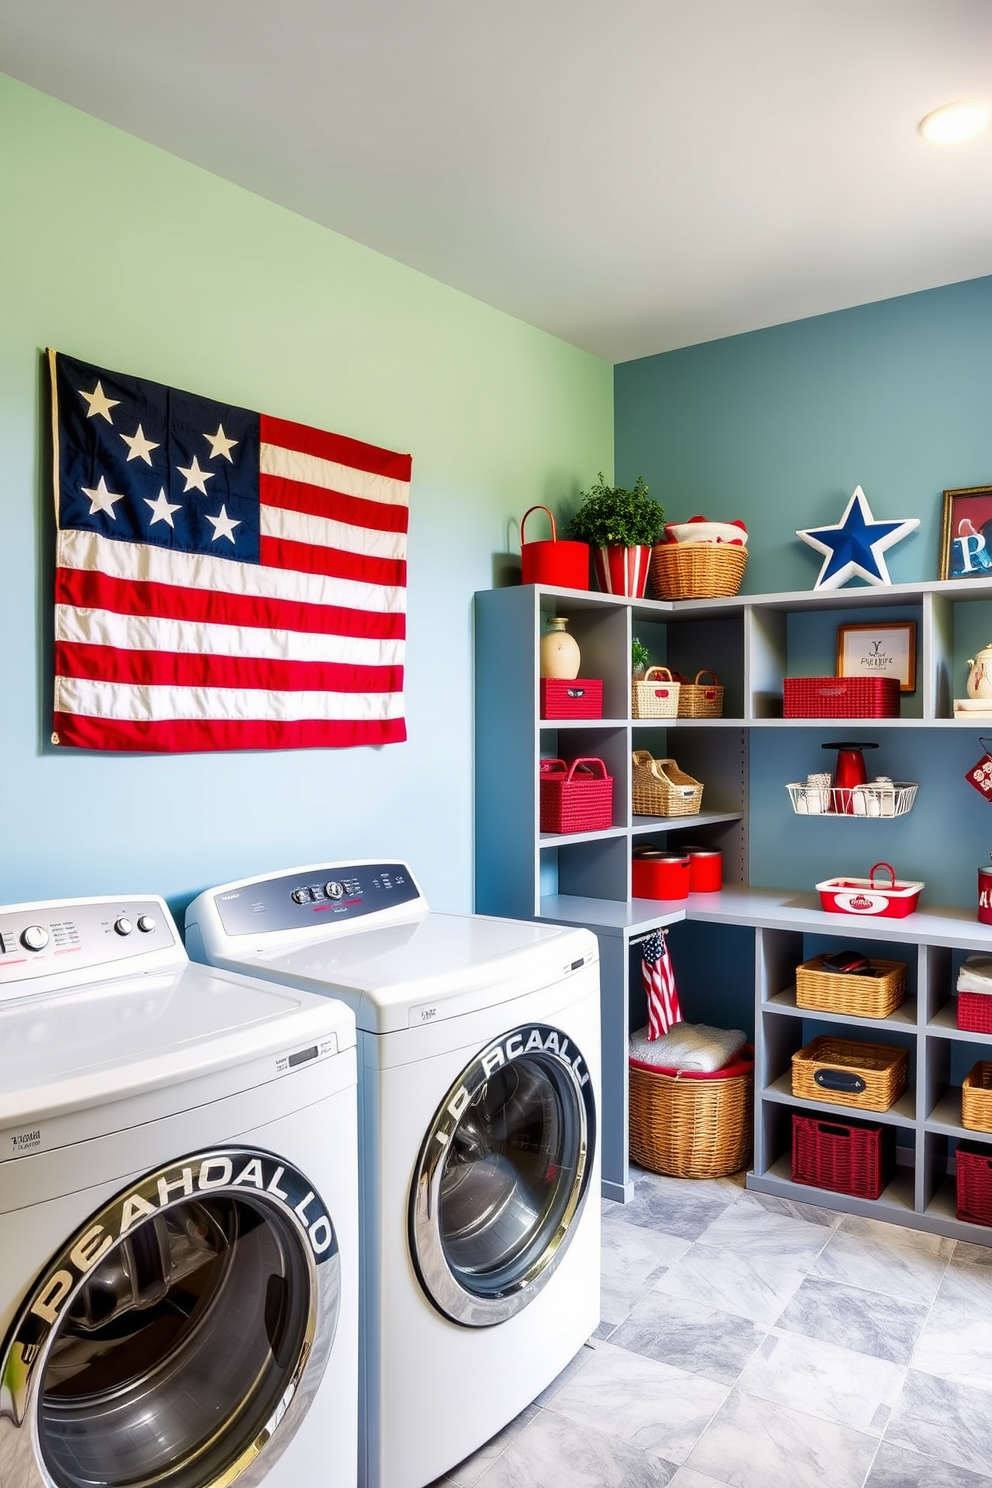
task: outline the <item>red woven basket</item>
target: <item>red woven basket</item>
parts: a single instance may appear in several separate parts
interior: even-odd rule
[[[957,996],[956,1019],[959,1030],[983,1033],[992,1033],[992,995],[979,993],[960,992]]]
[[[557,834],[608,829],[612,824],[613,778],[608,775],[604,762],[597,758],[580,758],[573,761],[570,767],[561,759],[540,760],[540,831]]]
[[[958,1219],[992,1227],[992,1149],[975,1144],[959,1143],[956,1150],[956,1176],[957,1194],[956,1211]]]
[[[900,717],[900,685],[898,677],[804,677],[783,679],[783,716],[787,718],[860,718]]]
[[[835,1120],[793,1113],[792,1176],[794,1182],[864,1198],[877,1199],[891,1180],[895,1170],[894,1130],[882,1124]]]

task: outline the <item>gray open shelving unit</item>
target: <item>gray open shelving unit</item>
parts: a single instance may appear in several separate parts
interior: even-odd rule
[[[992,580],[970,580],[668,603],[532,586],[482,591],[476,597],[476,908],[481,912],[589,927],[599,937],[602,977],[603,1087],[602,1148],[604,1196],[624,1200],[632,1193],[627,1152],[627,1037],[643,1006],[630,975],[630,943],[650,929],[684,922],[749,929],[754,944],[753,1005],[756,1058],[754,1164],[748,1187],[991,1244],[992,1230],[955,1219],[953,1155],[957,1141],[992,1141],[959,1125],[961,1065],[992,1056],[992,1038],[957,1030],[951,995],[958,963],[971,950],[992,950],[992,928],[977,924],[973,907],[928,905],[902,921],[823,913],[812,891],[750,886],[749,787],[751,759],[771,730],[886,729],[918,740],[982,728],[980,721],[953,718],[953,682],[992,626]],[[849,611],[917,618],[917,691],[903,696],[900,719],[850,721],[782,718],[782,678],[809,672],[795,663],[807,617]],[[895,1179],[878,1201],[868,1201],[792,1182],[790,1159],[792,1110],[877,1119],[897,1127],[899,1162]],[[790,1055],[818,1033],[829,1031],[868,1041],[902,1043],[911,1050],[907,1093],[886,1113],[798,1099],[791,1094]],[[795,966],[822,948],[861,941],[867,953],[907,960],[910,995],[896,1013],[883,1021],[812,1013],[795,1006]],[[538,764],[541,757],[602,757],[614,779],[613,821],[609,830],[555,836],[539,830]],[[700,667],[714,667],[726,689],[720,719],[637,720],[630,717],[630,643],[634,633],[648,641],[653,657],[691,677]],[[645,839],[704,842],[723,851],[724,891],[671,902],[631,898],[631,852]],[[539,643],[545,616],[565,614],[582,651],[581,675],[604,679],[604,716],[600,720],[545,721],[539,711]],[[677,757],[681,767],[705,783],[702,813],[695,817],[635,818],[630,809],[630,758],[634,748]],[[743,1027],[752,1015],[750,989],[739,1013]]]

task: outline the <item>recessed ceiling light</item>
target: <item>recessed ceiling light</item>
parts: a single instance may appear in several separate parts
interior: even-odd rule
[[[941,144],[961,143],[971,139],[983,131],[990,123],[990,111],[987,104],[973,101],[962,101],[943,106],[926,115],[918,127],[920,132],[929,142]]]

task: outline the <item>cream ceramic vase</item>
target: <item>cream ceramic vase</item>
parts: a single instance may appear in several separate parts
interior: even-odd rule
[[[967,660],[970,670],[967,682],[967,696],[972,699],[992,699],[992,644],[977,652],[976,658]]]
[[[567,632],[568,620],[562,616],[548,619],[548,628],[540,641],[540,675],[546,678],[573,679],[578,676],[581,663],[580,649],[574,637]]]

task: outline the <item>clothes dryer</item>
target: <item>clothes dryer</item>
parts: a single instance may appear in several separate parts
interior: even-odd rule
[[[145,896],[0,905],[0,1486],[11,1488],[354,1488],[357,1438],[358,1224],[355,1018],[341,1003],[190,963],[164,901]]]
[[[324,864],[230,884],[198,896],[186,914],[187,949],[196,958],[344,1000],[357,1016],[359,1048],[360,1178],[363,1237],[359,1482],[367,1488],[423,1488],[492,1437],[550,1383],[598,1326],[600,1258],[598,1118],[600,1051],[598,942],[586,931],[483,917],[432,913],[405,863]]]

